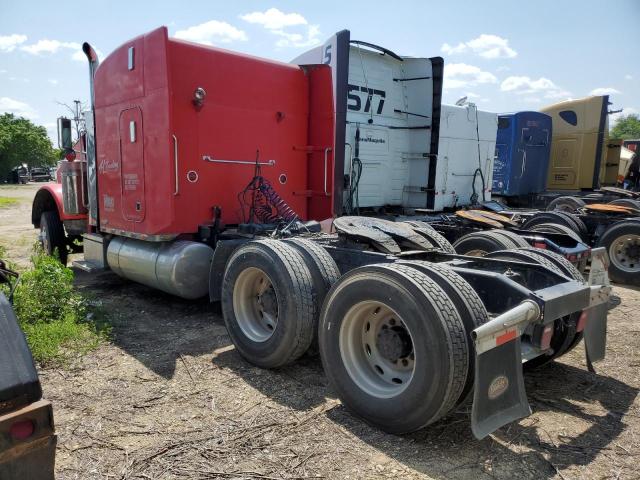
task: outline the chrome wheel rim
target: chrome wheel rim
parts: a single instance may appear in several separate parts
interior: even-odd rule
[[[413,339],[407,325],[395,311],[381,302],[371,300],[360,302],[350,308],[343,319],[339,337],[339,345],[343,363],[349,375],[362,391],[375,398],[391,398],[403,392],[410,384],[415,371],[415,356]]]
[[[640,272],[640,234],[626,234],[615,239],[610,246],[609,251],[609,256],[612,263],[620,270],[633,273]]]
[[[238,325],[246,337],[255,342],[266,342],[273,334],[277,326],[278,318],[278,307],[276,293],[271,280],[265,272],[255,267],[249,267],[240,273],[235,283],[233,293],[233,308]]]

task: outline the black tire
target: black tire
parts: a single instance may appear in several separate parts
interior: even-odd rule
[[[474,329],[489,321],[489,315],[482,301],[476,292],[466,280],[446,265],[420,261],[407,261],[407,265],[420,271],[437,283],[445,292],[455,305],[461,318],[466,331],[467,347],[470,352],[474,352],[475,348],[471,333]],[[464,403],[471,398],[474,383],[475,371],[475,355],[469,354],[469,372],[462,393],[456,405]]]
[[[555,210],[573,213],[587,204],[581,199],[576,197],[568,196],[563,196],[556,198],[549,203],[546,209],[548,211],[555,211]]]
[[[616,205],[630,208],[634,210],[635,211],[640,212],[640,202],[639,200],[629,199],[618,199],[608,202],[608,204],[612,205]]]
[[[556,320],[554,323],[554,331],[550,346],[553,349],[551,355],[542,355],[525,362],[525,367],[530,369],[539,367],[552,361],[574,348],[582,337],[581,333],[577,331],[577,323],[581,312],[577,312]],[[571,278],[575,275],[580,278],[580,281],[584,282],[580,273],[566,264],[571,262],[564,263],[564,258],[554,253],[532,248],[528,249],[509,250],[501,252],[493,252],[486,257],[508,260],[521,261],[539,264],[544,266],[552,271]]]
[[[465,328],[453,302],[439,286],[425,274],[405,265],[393,264],[376,264],[354,269],[342,277],[329,292],[320,317],[319,341],[324,370],[333,388],[345,406],[364,420],[390,433],[401,434],[417,430],[444,416],[455,406],[464,388],[469,366],[469,357],[472,353],[468,351]],[[391,312],[408,331],[413,355],[420,368],[413,368],[411,375],[405,382],[385,382],[382,378],[382,368],[377,372],[369,363],[376,360],[376,353],[370,349],[365,353],[365,347],[359,337],[370,330],[376,337],[376,349],[380,333],[376,333],[375,325],[382,317],[374,317],[381,310]],[[358,328],[363,320],[352,312],[365,312],[363,332]],[[361,360],[362,368],[355,367],[354,355]],[[388,363],[380,363],[386,369]],[[371,379],[368,384],[363,378]]]
[[[431,243],[444,253],[455,254],[456,252],[452,244],[442,235],[426,222],[418,221],[412,222],[405,222],[416,228],[416,231],[424,237]]]
[[[579,242],[582,242],[580,235],[573,229],[561,224],[553,223],[542,223],[544,224],[535,225],[528,230],[533,232],[546,233],[553,233],[569,235],[570,237]]]
[[[532,247],[529,247],[521,249],[543,256],[556,265],[562,272],[566,276],[581,283],[585,283],[585,280],[582,274],[575,265],[570,262],[567,258],[555,252],[542,249],[537,249]]]
[[[251,363],[264,368],[276,368],[292,362],[304,354],[312,342],[317,306],[314,301],[314,292],[312,276],[303,258],[294,247],[277,240],[261,240],[248,242],[237,249],[227,262],[223,279],[221,301],[223,317],[230,336],[238,352]],[[252,293],[251,275],[267,275],[267,288],[260,294]],[[268,305],[263,309],[249,302],[267,295],[264,300]],[[261,322],[267,318],[267,313],[276,319],[275,325],[268,328]],[[273,309],[277,309],[274,316]]]
[[[67,241],[62,221],[60,219],[57,211],[46,211],[41,214],[40,223],[40,243],[44,251],[47,255],[54,256],[57,254],[60,261],[63,265],[67,265],[68,256]]]
[[[515,248],[528,248],[530,245],[526,240],[519,235],[514,232],[507,230],[495,229],[491,231],[496,235],[500,235],[509,239],[515,246]]]
[[[511,239],[506,236],[500,235],[491,229],[486,231],[478,231],[467,234],[459,238],[453,245],[457,254],[465,255],[483,256],[491,252],[508,249],[517,248],[517,244]]]
[[[526,221],[522,226],[523,229],[530,229],[534,226],[549,223],[553,223],[563,225],[573,230],[583,239],[586,232],[586,227],[584,227],[584,233],[582,230],[583,222],[578,223],[573,215],[567,214],[565,212],[555,211],[550,212],[538,212]]]
[[[320,308],[330,288],[337,282],[340,277],[340,272],[335,262],[328,252],[318,244],[310,240],[301,238],[291,238],[283,241],[295,249],[303,258],[308,268],[312,278],[314,295],[314,304],[318,306],[314,320],[312,346],[317,348],[317,342],[318,320]]]
[[[615,223],[607,228],[598,241],[598,246],[606,248],[610,261],[609,270],[608,270],[610,278],[615,282],[623,284],[640,286],[640,219],[632,219]]]

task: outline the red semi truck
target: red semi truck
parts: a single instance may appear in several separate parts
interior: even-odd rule
[[[122,44],[99,65],[94,49],[83,44],[90,65],[92,109],[86,114],[85,161],[70,155],[60,168],[61,184],[42,187],[35,198],[31,217],[49,253],[57,250],[62,258],[82,244],[84,259],[73,264],[89,271],[108,268],[122,276],[184,298],[208,297],[220,302],[228,332],[239,353],[251,363],[266,368],[278,367],[298,359],[315,341],[326,373],[337,395],[355,414],[387,431],[401,434],[424,427],[473,397],[471,427],[478,438],[530,412],[524,388],[522,363],[535,367],[570,351],[584,336],[589,362],[604,357],[608,294],[605,253],[594,249],[588,283],[563,256],[525,248],[491,253],[491,259],[456,255],[448,242],[412,212],[433,203],[443,65],[442,58],[407,58],[365,42],[352,42],[346,30],[290,65],[170,38],[163,27]],[[353,191],[358,189],[358,155],[367,149],[381,158],[377,179],[393,184],[387,199],[407,214],[397,221],[343,214],[353,211]],[[371,75],[357,73],[366,62],[377,65]],[[363,119],[346,115],[356,107]],[[412,190],[403,189],[401,181],[411,181]],[[383,88],[366,86],[376,78]]]

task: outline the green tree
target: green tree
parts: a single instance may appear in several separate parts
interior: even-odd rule
[[[41,166],[54,165],[58,159],[59,152],[53,147],[48,137],[46,129],[42,126],[34,125],[31,121],[21,117],[17,117],[9,113],[0,114],[0,181],[4,180],[11,169],[21,164],[25,163],[31,166]]]
[[[616,139],[635,139],[640,138],[640,117],[636,114],[631,114],[620,118],[615,125],[610,131],[610,137]]]

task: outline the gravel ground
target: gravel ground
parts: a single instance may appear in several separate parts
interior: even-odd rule
[[[615,286],[616,303],[610,312],[607,359],[596,364],[597,374],[588,373],[582,346],[548,367],[527,374],[526,383],[533,414],[502,429],[482,441],[474,440],[469,427],[469,412],[464,409],[418,433],[400,437],[385,434],[352,416],[336,399],[328,385],[317,356],[306,356],[292,366],[275,371],[260,370],[245,362],[235,351],[226,332],[217,304],[184,301],[118,278],[110,272],[94,275],[77,272],[77,287],[95,295],[108,312],[113,326],[112,340],[66,369],[40,369],[45,396],[53,402],[58,438],[57,479],[151,478],[156,479],[267,478],[322,478],[547,479],[640,479],[640,401],[640,290]],[[30,200],[38,186],[29,185],[15,188],[0,187],[0,196],[18,196],[25,201],[7,209],[0,209],[0,244],[8,248],[8,258],[22,265],[28,265],[29,249],[36,235],[29,222]]]

